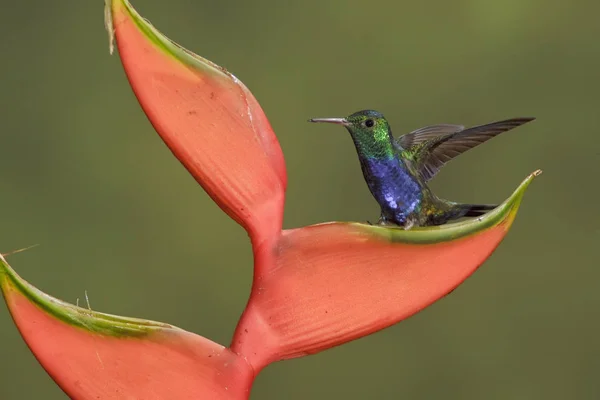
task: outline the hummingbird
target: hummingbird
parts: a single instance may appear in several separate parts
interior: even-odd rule
[[[415,226],[425,226],[442,225],[452,220],[464,217],[478,217],[498,206],[494,204],[468,204],[458,203],[439,198],[432,191],[427,184],[446,163],[462,153],[498,135],[535,119],[526,117],[509,119],[465,129],[463,125],[443,124],[427,126],[403,135],[395,139],[392,134],[390,125],[382,113],[372,110],[362,110],[343,118],[313,118],[308,122],[338,124],[344,126],[350,134],[356,148],[364,178],[371,193],[381,208],[381,212],[378,225],[398,225],[407,230]]]

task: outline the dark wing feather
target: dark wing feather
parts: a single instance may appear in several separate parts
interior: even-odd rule
[[[430,141],[439,137],[458,132],[463,130],[464,126],[460,125],[444,124],[439,124],[437,125],[433,125],[420,128],[409,133],[399,137],[396,141],[396,145],[400,147],[403,150],[410,150],[419,146],[425,142]]]
[[[516,118],[507,120],[496,122],[467,129],[435,138],[429,142],[422,144],[414,156],[415,162],[422,178],[427,181],[434,177],[443,165],[455,157],[476,146],[502,133],[510,130],[535,119],[536,118]]]

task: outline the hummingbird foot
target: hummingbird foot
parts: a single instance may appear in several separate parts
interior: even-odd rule
[[[399,225],[395,222],[393,222],[382,216],[378,219],[377,225],[380,226],[396,227]]]
[[[412,218],[408,218],[405,222],[403,226],[404,228],[404,230],[410,230],[415,224],[415,220]]]
[[[380,216],[379,221],[378,219],[377,225],[383,226],[390,225],[390,224],[387,219],[383,216]]]

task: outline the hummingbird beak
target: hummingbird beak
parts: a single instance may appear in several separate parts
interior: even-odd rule
[[[344,118],[314,118],[308,120],[309,122],[318,123],[329,123],[338,124],[346,126],[350,123]]]

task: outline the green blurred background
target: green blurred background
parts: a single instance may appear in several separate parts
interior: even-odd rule
[[[294,227],[326,221],[376,219],[378,210],[362,179],[352,142],[342,128],[307,124],[307,117],[344,115],[367,107],[385,112],[397,135],[431,123],[479,124],[514,116],[536,116],[539,120],[492,141],[449,164],[432,185],[445,198],[469,202],[501,202],[529,172],[541,167],[545,172],[530,188],[513,229],[491,259],[459,289],[414,317],[391,328],[324,353],[271,365],[257,379],[251,399],[600,399],[599,267],[596,256],[600,242],[598,205],[600,161],[600,45],[599,2],[526,0],[399,1],[395,0],[279,2],[160,0],[135,0],[136,8],[172,39],[234,72],[253,91],[273,124],[285,153],[289,179],[285,227]],[[116,56],[109,57],[101,1],[1,1],[0,19],[1,83],[0,184],[1,252],[38,243],[38,248],[10,257],[11,264],[25,278],[52,295],[73,303],[87,291],[94,310],[169,322],[227,345],[247,298],[252,274],[251,250],[245,232],[223,214],[164,146],[138,106]],[[0,310],[0,400],[65,398],[26,348],[4,306]]]

